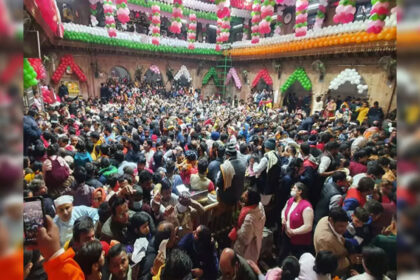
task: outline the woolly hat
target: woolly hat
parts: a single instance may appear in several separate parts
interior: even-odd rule
[[[217,141],[219,139],[220,135],[220,133],[216,131],[213,131],[211,134],[211,138],[213,141]]]
[[[269,149],[270,150],[274,150],[276,145],[276,143],[274,139],[270,139],[266,140],[264,144],[265,148]]]
[[[225,151],[226,155],[233,156],[235,156],[237,152],[236,149],[236,147],[234,143],[229,143],[226,145],[226,149]]]

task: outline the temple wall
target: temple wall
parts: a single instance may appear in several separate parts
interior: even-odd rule
[[[312,92],[304,92],[314,97],[318,95],[326,95],[331,81],[346,68],[355,68],[369,87],[367,97],[370,104],[377,100],[386,113],[392,96],[394,84],[388,85],[386,72],[378,63],[380,56],[369,55],[361,56],[348,56],[344,54],[320,58],[326,68],[326,74],[323,82],[319,82],[319,74],[313,70],[311,65],[316,58],[290,58],[277,60],[281,63],[282,67],[279,80],[271,60],[257,61],[239,61],[233,60],[233,65],[236,69],[243,85],[240,91],[235,88],[232,81],[227,87],[227,95],[232,97],[236,95],[241,99],[247,99],[251,94],[251,83],[261,69],[267,68],[273,81],[273,88],[275,95],[276,105],[282,106],[283,97],[280,92],[280,88],[294,71],[300,66],[304,68],[313,85]],[[186,65],[192,77],[192,87],[201,89],[204,96],[210,96],[217,92],[217,88],[212,80],[206,86],[202,86],[203,77],[211,66],[216,66],[216,62],[206,61],[202,70],[197,76],[198,61],[187,58],[145,57],[129,55],[107,54],[89,54],[72,51],[76,63],[80,66],[88,78],[88,82],[81,85],[81,93],[85,98],[99,96],[100,83],[105,82],[109,75],[112,67],[121,66],[127,69],[133,79],[136,68],[141,65],[144,67],[143,74],[154,63],[160,68],[166,88],[170,88],[170,83],[167,83],[166,66],[170,65],[174,70],[174,75],[182,65]],[[95,78],[93,65],[96,61],[102,76]],[[59,58],[67,52],[54,51],[58,59],[54,63],[57,68]],[[243,69],[248,71],[248,84],[244,83],[242,73]],[[394,95],[390,107],[391,111],[396,108],[396,95]],[[351,87],[345,90],[354,90],[354,96],[359,96],[355,86]],[[65,74],[62,79],[77,79],[74,75],[69,77]],[[338,95],[345,89],[340,89],[332,95]],[[52,72],[52,63],[48,68],[50,75]],[[303,89],[295,87],[296,92]]]

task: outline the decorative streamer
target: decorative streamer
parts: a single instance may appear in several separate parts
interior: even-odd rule
[[[95,27],[96,26],[98,25],[98,21],[96,17],[97,13],[97,4],[101,1],[99,0],[89,0],[90,6],[90,10],[91,14],[90,17],[91,25]]]
[[[268,34],[272,31],[270,26],[273,19],[274,11],[274,7],[275,3],[274,0],[264,0],[264,1],[261,7],[261,19],[262,19],[259,24],[259,32],[262,34]]]
[[[170,32],[177,34],[181,33],[182,23],[181,21],[183,13],[182,6],[182,0],[174,0],[173,3],[172,15],[173,19],[172,20],[171,25],[169,28]]]
[[[252,24],[251,29],[251,42],[252,44],[256,44],[259,43],[260,38],[259,27],[259,23],[261,19],[261,8],[260,1],[258,0],[254,0],[252,8],[251,16],[252,16],[251,20]]]
[[[151,7],[152,11],[152,19],[151,21],[153,26],[152,29],[152,44],[157,45],[161,44],[160,43],[159,39],[160,35],[160,26],[161,22],[160,13],[160,8],[158,5],[154,5]]]
[[[189,17],[190,22],[188,26],[188,30],[187,39],[189,43],[188,46],[189,49],[194,49],[195,47],[194,43],[196,39],[197,20],[197,18],[195,14],[190,14]]]
[[[307,9],[309,4],[307,0],[298,0],[296,3],[296,17],[295,32],[295,36],[297,37],[301,37],[306,35],[307,33],[307,16],[308,18]]]
[[[389,13],[389,7],[390,5],[389,0],[373,0],[371,1],[372,5],[372,8],[370,12],[370,17],[368,23],[368,27],[366,31],[369,33],[379,34],[383,29],[385,25],[385,19],[386,17]]]
[[[216,4],[218,9],[217,12],[217,16],[218,18],[217,23],[217,27],[216,50],[219,51],[221,50],[221,44],[225,42],[228,42],[230,34],[230,24],[231,12],[229,7],[229,3],[225,0],[216,0]]]
[[[326,13],[326,9],[328,5],[328,0],[319,0],[319,5],[317,13],[316,18],[313,29],[316,30],[322,28],[322,26],[324,22]]]
[[[274,33],[277,36],[281,35],[282,31],[281,28],[283,25],[283,12],[285,8],[285,6],[278,6],[276,21]]]
[[[115,7],[112,1],[108,0],[104,0],[103,6],[105,18],[105,22],[109,37],[116,37],[116,26],[115,22],[114,13]]]
[[[124,29],[126,29],[126,25],[130,20],[130,16],[129,18],[130,11],[127,5],[127,0],[116,0],[117,10],[117,17],[118,19],[121,23]]]
[[[354,19],[354,15],[356,11],[356,0],[340,0],[339,4],[336,9],[336,13],[333,19],[335,23],[341,23],[343,24],[352,22]]]

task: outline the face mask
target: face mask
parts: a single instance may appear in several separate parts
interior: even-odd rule
[[[185,206],[179,203],[175,206],[177,207],[177,211],[180,213],[182,213],[186,212],[188,208]]]
[[[291,198],[292,197],[296,197],[296,191],[292,190],[290,193]]]

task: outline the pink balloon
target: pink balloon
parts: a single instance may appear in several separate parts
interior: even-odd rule
[[[161,44],[160,43],[158,38],[154,37],[152,39],[152,44],[157,45]]]

